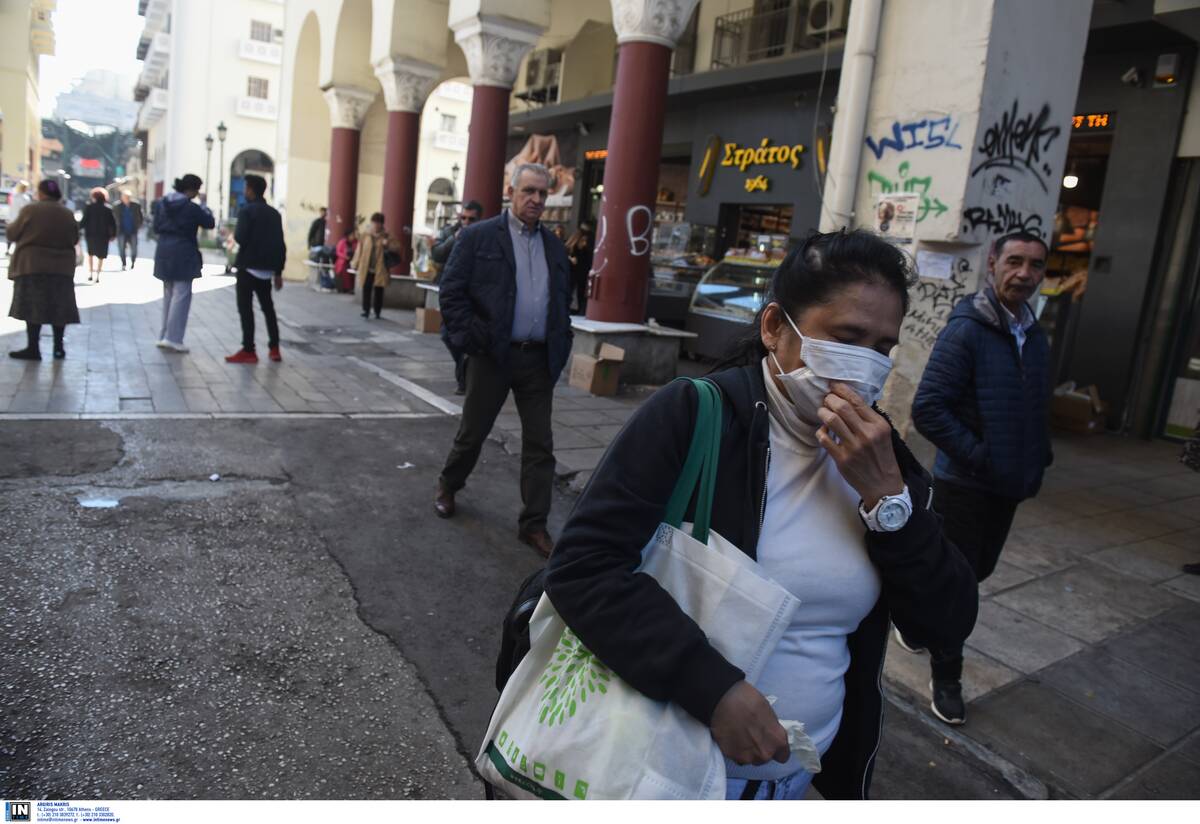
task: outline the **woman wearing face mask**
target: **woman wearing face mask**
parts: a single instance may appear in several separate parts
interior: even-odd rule
[[[942,534],[941,520],[931,507],[931,479],[873,404],[881,393],[908,304],[909,266],[900,251],[868,232],[815,235],[788,256],[774,275],[770,302],[759,312],[751,334],[729,361],[739,364],[708,376],[723,396],[723,429],[711,527],[760,564],[762,571],[802,601],[794,619],[755,685],[713,648],[697,625],[653,579],[637,572],[642,548],[659,524],[688,450],[697,410],[697,392],[689,382],[672,382],[644,403],[613,443],[572,513],[547,569],[546,591],[562,618],[588,648],[626,682],[653,699],[675,701],[709,728],[725,757],[730,798],[801,798],[811,782],[825,798],[866,798],[881,731],[882,699],[879,685],[889,621],[922,640],[967,638],[978,610],[976,588],[970,567]],[[792,755],[779,718],[801,720],[823,760],[815,780]]]

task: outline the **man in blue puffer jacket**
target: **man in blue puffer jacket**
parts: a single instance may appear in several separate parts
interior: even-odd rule
[[[997,239],[988,262],[990,277],[984,289],[959,301],[935,343],[914,400],[913,421],[918,431],[939,448],[934,470],[936,485],[934,504],[944,517],[946,534],[973,566],[978,582],[987,578],[994,570],[1020,501],[1036,495],[1052,457],[1047,420],[1050,389],[1048,341],[1027,302],[1036,293],[1044,277],[1048,248],[1038,236],[1018,231]],[[956,725],[966,721],[961,683],[963,649],[931,650],[933,712],[943,721]],[[910,651],[922,640],[897,638]]]

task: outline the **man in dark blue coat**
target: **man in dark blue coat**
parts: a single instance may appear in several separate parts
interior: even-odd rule
[[[231,363],[256,364],[258,360],[255,344],[255,323],[253,299],[257,297],[267,325],[269,358],[273,361],[281,361],[279,329],[271,291],[272,283],[277,291],[283,287],[282,273],[286,260],[286,249],[280,213],[264,201],[267,184],[265,179],[258,175],[249,174],[244,177],[246,202],[239,211],[234,237],[239,247],[235,264],[237,271],[236,298],[243,336],[242,349],[225,359]]]
[[[467,354],[466,393],[461,424],[438,484],[434,507],[438,517],[449,518],[455,513],[455,494],[465,485],[498,414],[510,391],[514,394],[522,426],[521,492],[523,507],[519,520],[518,538],[547,558],[554,547],[546,527],[552,496],[555,466],[551,422],[553,389],[570,353],[572,336],[569,314],[569,264],[564,244],[540,223],[550,184],[550,174],[544,166],[524,163],[515,170],[509,189],[512,206],[498,216],[466,227],[459,233],[440,281],[440,304],[448,345]]]
[[[1036,495],[1051,457],[1047,418],[1050,389],[1047,339],[1027,302],[1036,293],[1044,277],[1048,248],[1038,236],[1019,231],[997,239],[988,261],[990,280],[982,290],[959,301],[935,343],[914,400],[913,421],[918,431],[937,446],[935,506],[945,518],[945,533],[973,565],[978,582],[987,578],[994,570],[1020,501]],[[963,661],[961,648],[931,650],[933,712],[946,723],[961,724],[966,720],[961,683]],[[922,640],[896,637],[901,644],[912,651]]]

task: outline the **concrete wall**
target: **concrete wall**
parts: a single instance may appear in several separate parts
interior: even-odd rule
[[[36,180],[40,172],[40,128],[38,77],[38,57],[32,50],[30,40],[30,4],[26,2],[2,2],[0,6],[0,114],[3,118],[0,125],[0,172],[5,178]]]

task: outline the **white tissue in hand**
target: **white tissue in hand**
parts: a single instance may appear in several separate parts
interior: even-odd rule
[[[780,720],[779,722],[786,732],[790,751],[804,769],[811,774],[818,774],[821,770],[820,757],[811,738],[806,732],[804,722],[789,720]],[[766,699],[772,707],[776,703],[777,697],[769,694]]]

